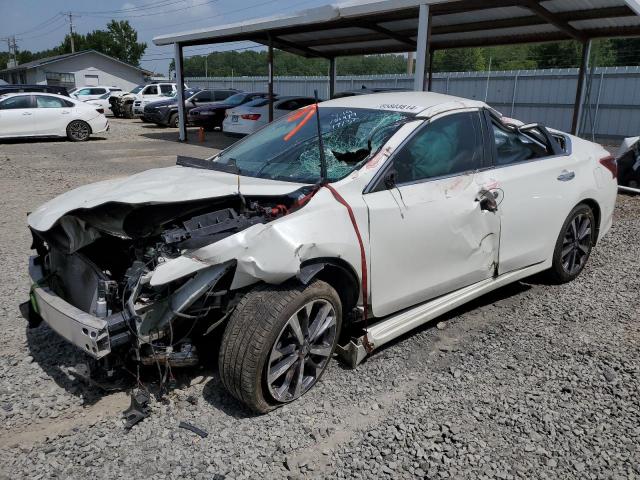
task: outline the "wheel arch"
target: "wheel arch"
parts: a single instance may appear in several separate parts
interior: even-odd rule
[[[73,122],[82,122],[86,124],[88,126],[90,135],[93,134],[93,130],[91,124],[87,121],[81,118],[76,118],[69,121],[69,122],[65,128],[65,132],[68,132],[68,130],[70,126]]]
[[[359,278],[354,268],[346,260],[339,258],[335,258],[328,257],[308,260],[302,263],[297,278],[303,284],[309,284],[312,280],[317,279],[324,281],[334,288],[338,294],[342,303],[343,311],[343,321],[346,321],[351,310],[356,307],[361,293]]]
[[[596,245],[600,234],[601,220],[601,210],[600,206],[597,201],[592,198],[587,198],[580,201],[576,206],[580,204],[584,204],[588,206],[592,211],[594,215],[595,225],[596,223],[594,246]]]

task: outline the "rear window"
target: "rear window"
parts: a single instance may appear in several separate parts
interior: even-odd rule
[[[261,107],[266,105],[269,103],[269,99],[259,98],[246,103],[245,106],[248,107]]]

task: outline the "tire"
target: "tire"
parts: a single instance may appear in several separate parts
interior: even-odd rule
[[[73,120],[67,127],[66,131],[67,137],[70,141],[77,142],[87,141],[90,137],[91,133],[91,128],[88,123],[81,120]]]
[[[172,113],[170,116],[168,123],[168,126],[174,128],[178,128],[179,118],[177,113]]]
[[[264,413],[295,400],[311,389],[321,377],[332,356],[338,340],[342,323],[342,306],[337,292],[325,282],[317,280],[306,286],[292,283],[279,286],[261,285],[248,292],[237,305],[224,332],[219,353],[219,370],[222,383],[230,394],[256,412]],[[300,328],[296,336],[296,323]],[[319,335],[314,339],[314,333],[319,331]],[[301,343],[298,338],[305,338]]]
[[[131,104],[125,104],[123,108],[122,114],[123,118],[129,119],[133,119],[134,118],[133,111],[133,105]]]
[[[548,273],[552,282],[561,284],[569,282],[577,278],[584,268],[587,262],[596,239],[596,228],[595,217],[591,208],[585,204],[578,204],[571,212],[563,224],[555,246],[553,257],[552,266]]]

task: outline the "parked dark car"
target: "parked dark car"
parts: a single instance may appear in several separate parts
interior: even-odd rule
[[[153,102],[145,106],[144,111],[144,117],[150,122],[163,126],[178,127],[178,108],[177,95],[166,99]],[[240,91],[234,89],[206,90],[189,89],[184,92],[185,98],[185,106],[187,113],[196,107],[208,105],[214,102],[223,101]]]
[[[258,98],[267,98],[269,94],[265,92],[244,92],[229,96],[226,100],[209,104],[191,109],[188,115],[188,122],[194,125],[203,127],[207,130],[213,130],[216,128],[222,129],[222,124],[224,120],[226,111],[230,108],[236,107],[254,100]],[[277,99],[277,94],[273,96]]]
[[[377,93],[392,92],[400,92],[409,91],[409,89],[402,88],[382,87],[377,87],[369,88],[363,85],[360,89],[349,90],[337,93],[333,95],[332,99],[342,98],[351,96],[371,94]]]
[[[58,86],[44,85],[37,85],[17,84],[13,85],[9,84],[7,85],[0,85],[0,95],[11,93],[32,92],[36,92],[49,93],[63,95],[69,97],[69,93],[65,87]]]

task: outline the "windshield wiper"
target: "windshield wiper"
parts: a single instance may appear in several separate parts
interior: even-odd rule
[[[239,175],[241,174],[241,170],[237,166],[233,158],[233,163],[225,164],[219,163],[204,159],[182,156],[177,156],[176,165],[187,167],[194,168],[218,171]]]

